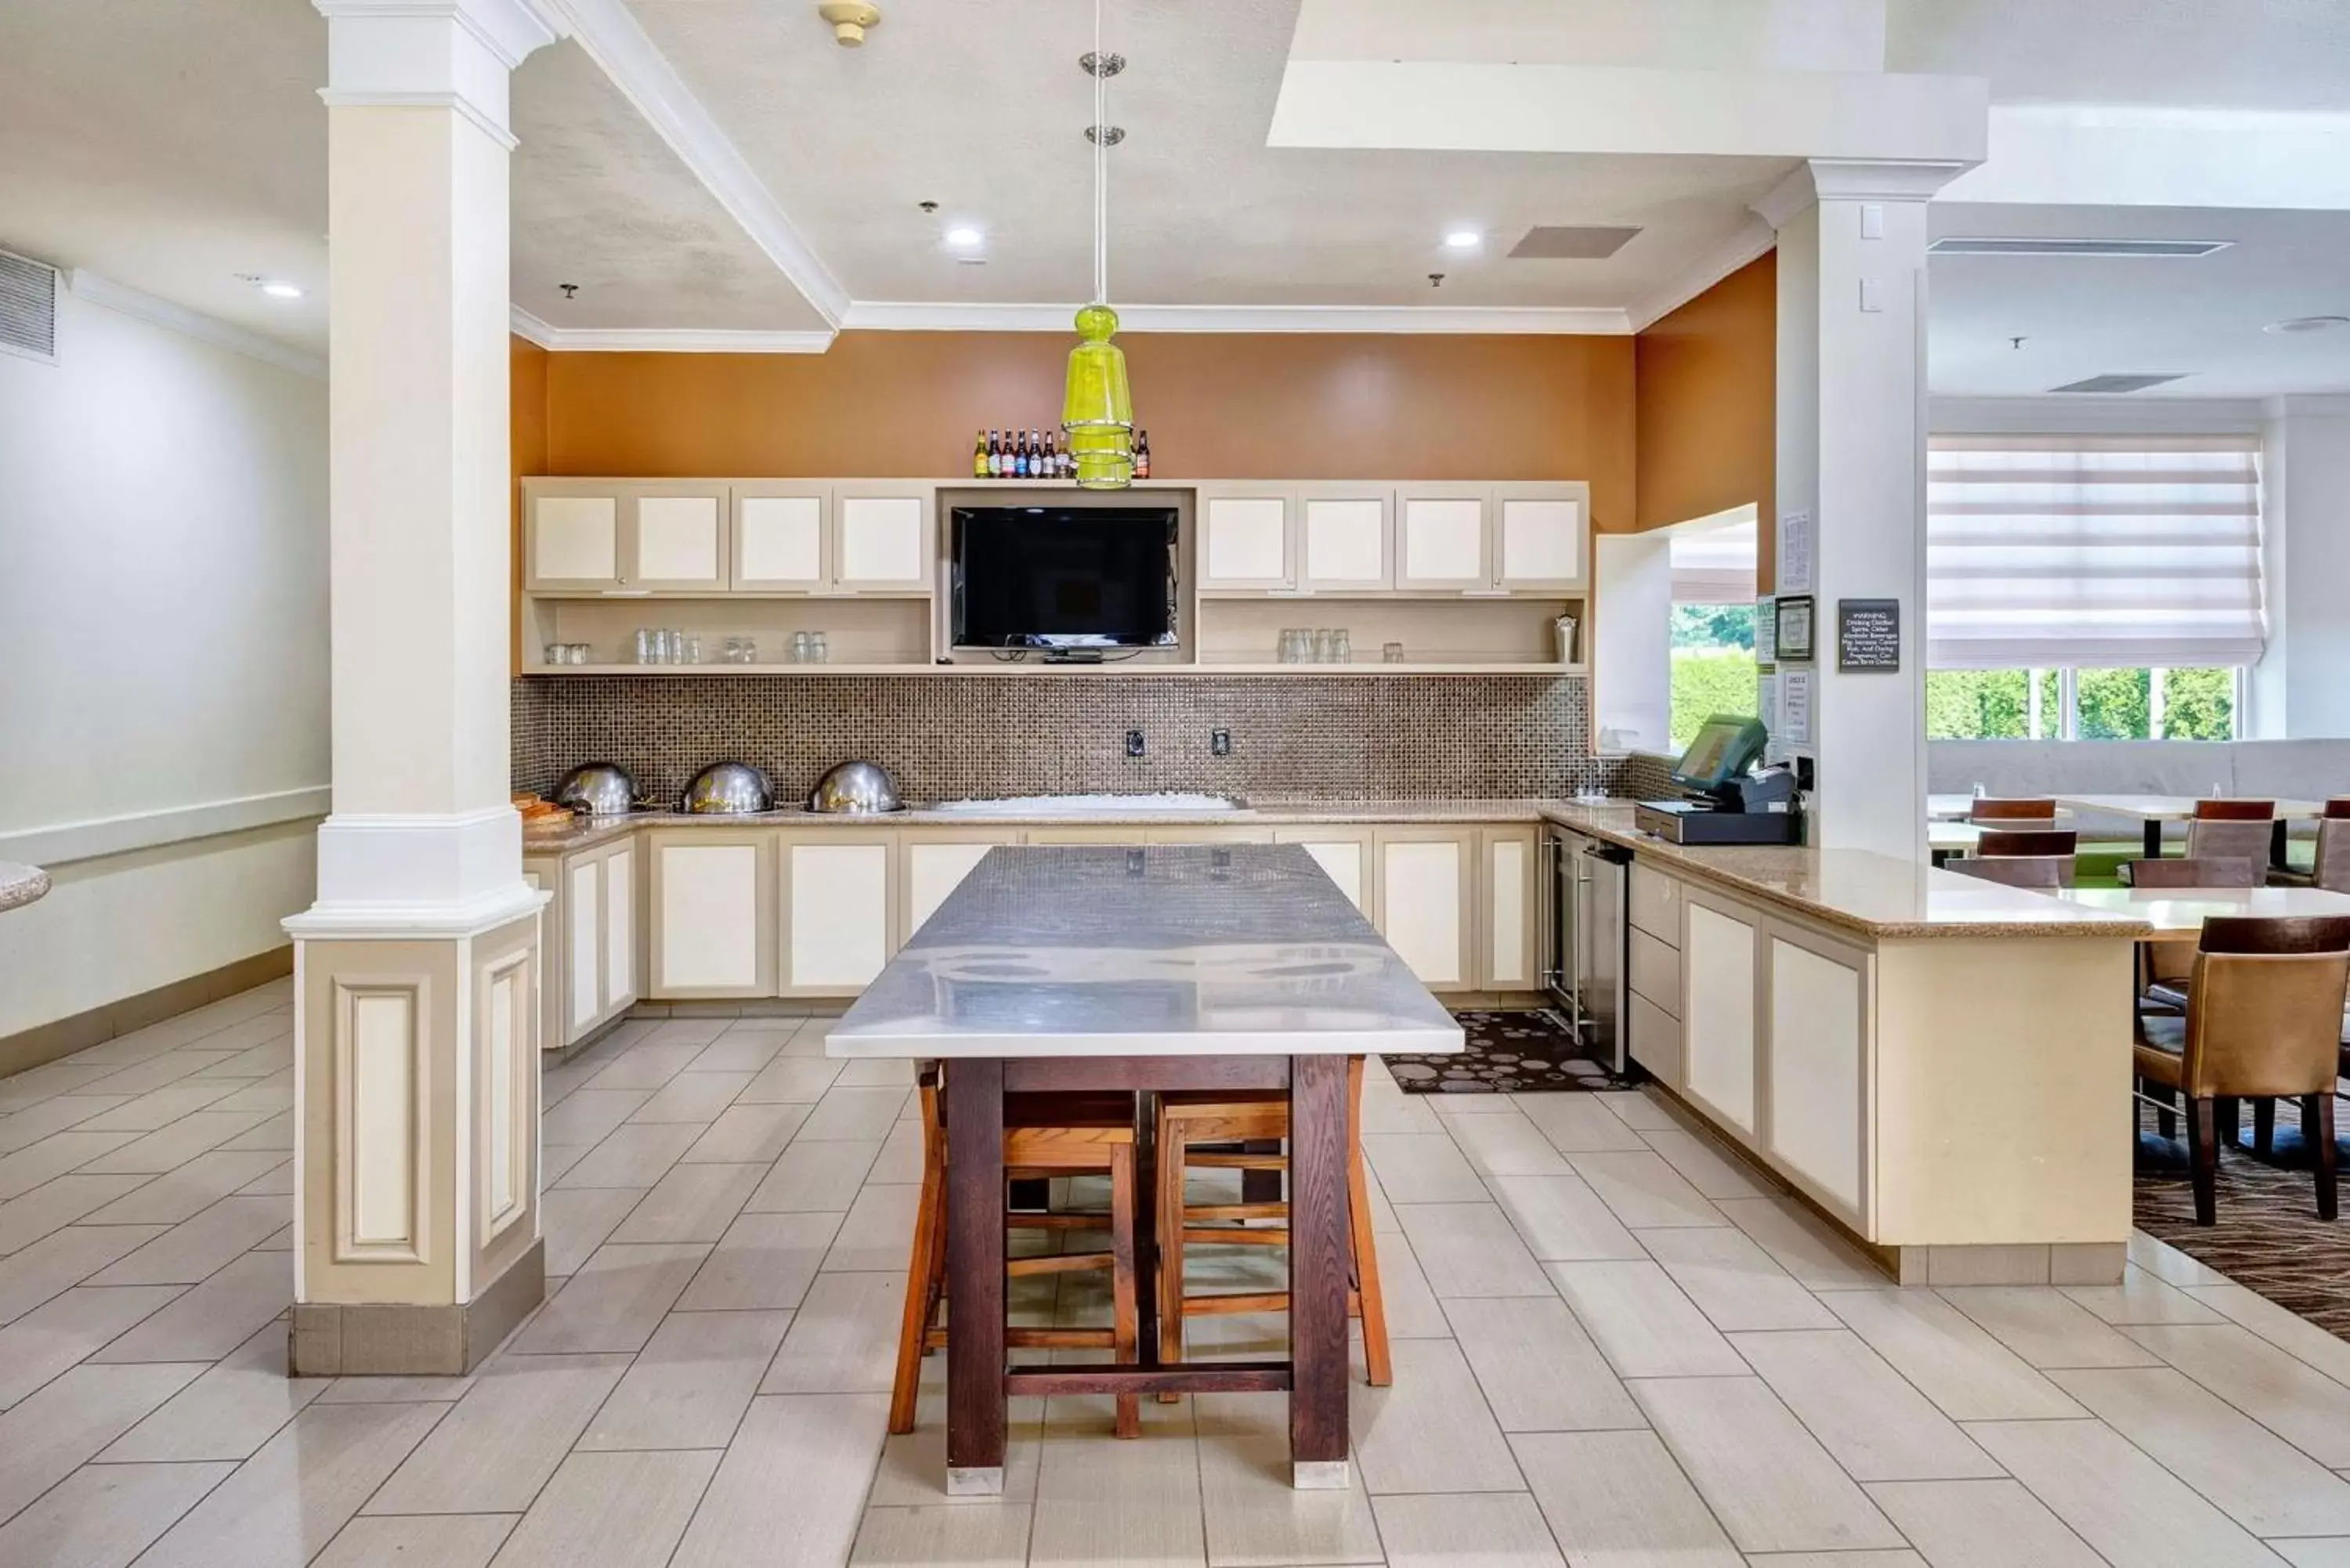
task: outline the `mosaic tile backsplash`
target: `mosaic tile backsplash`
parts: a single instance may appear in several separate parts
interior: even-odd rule
[[[1057,793],[1183,790],[1316,800],[1561,796],[1605,785],[1620,765],[1591,756],[1583,677],[1368,679],[1062,676],[1032,679],[718,676],[518,677],[513,693],[514,787],[549,794],[571,767],[590,760],[619,763],[650,796],[674,797],[709,763],[733,758],[764,768],[784,803],[803,796],[834,763],[861,757],[889,768],[908,801]],[[1126,755],[1127,730],[1145,732],[1146,755]],[[1231,755],[1211,753],[1211,731],[1231,731]]]

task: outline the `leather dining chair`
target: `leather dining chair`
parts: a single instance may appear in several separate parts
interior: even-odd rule
[[[2313,887],[2331,891],[2350,892],[2350,796],[2336,796],[2325,801],[2318,825],[2313,865],[2308,873],[2280,868],[2270,872],[2269,881],[2283,885]]]
[[[1982,860],[2027,859],[2044,861],[2057,870],[2057,886],[2073,885],[2078,836],[2074,831],[2048,829],[2017,830],[1986,828],[1980,835],[1973,857]]]
[[[2070,884],[2071,857],[2061,857],[2033,856],[1985,857],[1954,859],[1941,868],[1977,878],[2012,887],[2053,890]]]
[[[2121,868],[2124,884],[2141,889],[2251,888],[2262,885],[2260,865],[2241,859],[2165,858],[2126,862]],[[2192,955],[2176,943],[2140,944],[2139,1011],[2177,1012],[2184,1009],[2191,979]]]
[[[1966,821],[1978,826],[2011,830],[2054,829],[2058,805],[2052,797],[1976,797],[1970,802]]]
[[[2201,799],[2195,802],[2195,814],[2189,824],[2185,856],[2190,859],[2242,859],[2264,869],[2272,859],[2276,822],[2274,800],[2229,799]]]
[[[2134,1057],[2137,1079],[2151,1089],[2184,1096],[2197,1223],[2214,1224],[2221,1103],[2228,1100],[2300,1099],[2305,1139],[2314,1158],[2316,1208],[2321,1220],[2334,1220],[2337,1210],[2334,1099],[2345,989],[2350,986],[2350,916],[2280,919],[2217,916],[2205,922],[2195,955],[2187,1007],[2181,1015],[2141,1015]]]

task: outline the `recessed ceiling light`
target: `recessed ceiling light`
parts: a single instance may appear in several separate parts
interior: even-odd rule
[[[2266,325],[2262,330],[2272,335],[2296,335],[2330,330],[2350,325],[2350,317],[2339,315],[2318,315],[2282,320]]]
[[[1443,238],[1446,248],[1457,251],[1473,250],[1482,244],[1482,234],[1478,230],[1460,229],[1448,232]]]
[[[974,248],[983,243],[983,235],[981,230],[969,226],[956,226],[946,231],[945,241],[949,245],[958,248]]]
[[[262,282],[257,286],[262,293],[274,298],[293,299],[303,297],[304,290],[295,284],[280,280],[269,280]]]

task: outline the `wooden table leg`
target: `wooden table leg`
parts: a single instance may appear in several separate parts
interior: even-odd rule
[[[1293,1377],[1290,1399],[1293,1484],[1301,1489],[1344,1489],[1349,1482],[1347,1283],[1348,1239],[1347,1058],[1341,1054],[1293,1055],[1290,1094],[1290,1333]]]
[[[948,1491],[950,1495],[999,1495],[1003,1491],[1007,1431],[1005,1334],[1005,1192],[1003,1170],[1003,1066],[1000,1059],[957,1059],[946,1071],[948,1161]]]
[[[2288,820],[2279,816],[2272,825],[2271,845],[2271,865],[2278,869],[2289,869],[2288,839]]]
[[[2143,828],[2143,850],[2145,857],[2152,859],[2162,858],[2164,850],[2163,822],[2158,818],[2148,817],[2145,822]]]

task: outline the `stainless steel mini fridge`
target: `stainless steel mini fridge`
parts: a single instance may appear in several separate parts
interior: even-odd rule
[[[1586,1054],[1621,1075],[1629,1067],[1623,1012],[1627,966],[1627,877],[1632,854],[1621,846],[1550,824],[1543,836],[1544,917],[1541,929],[1544,986],[1563,1018],[1583,1041]]]

